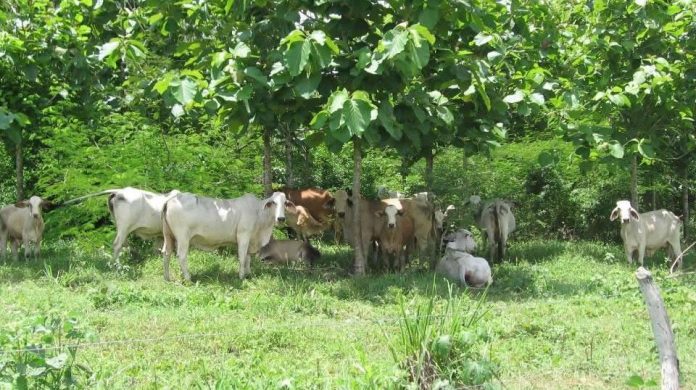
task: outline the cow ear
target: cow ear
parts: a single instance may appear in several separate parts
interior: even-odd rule
[[[397,212],[397,215],[402,216],[404,215],[403,209],[399,209]]]
[[[29,202],[27,200],[23,200],[15,203],[15,207],[22,208],[28,207],[29,206]]]
[[[631,217],[638,221],[640,220],[639,213],[635,209],[631,207],[629,212],[630,212]]]
[[[386,213],[382,210],[379,210],[374,212],[375,216],[380,217],[384,216],[385,214]]]
[[[294,214],[298,213],[298,210],[296,206],[293,202],[289,201],[286,201],[285,205],[286,211],[292,214]]]
[[[610,221],[613,221],[617,219],[618,218],[619,208],[617,207],[615,208],[614,208],[610,215]]]
[[[41,202],[41,206],[44,210],[48,211],[53,209],[56,208],[56,204],[55,204],[52,202],[44,200],[44,201]]]
[[[348,195],[348,196],[352,196],[353,195],[352,190],[351,188],[346,188],[345,190]]]
[[[325,202],[323,206],[326,209],[333,209],[335,206],[335,198],[332,198]]]

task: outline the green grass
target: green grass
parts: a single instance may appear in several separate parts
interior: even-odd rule
[[[229,250],[222,253],[191,252],[189,263],[194,282],[190,285],[164,282],[160,257],[152,255],[139,262],[126,262],[126,266],[112,265],[106,252],[88,253],[77,251],[73,245],[62,242],[47,245],[43,260],[0,265],[0,342],[7,349],[19,344],[8,343],[6,338],[44,315],[75,318],[85,335],[81,341],[95,344],[78,347],[75,361],[90,368],[92,374],[83,384],[98,388],[278,388],[373,388],[396,387],[405,374],[391,354],[400,337],[402,304],[408,316],[433,299],[435,307],[445,307],[450,295],[447,283],[429,272],[414,269],[402,274],[378,274],[359,278],[349,277],[350,254],[347,248],[318,243],[323,255],[319,269],[275,267],[253,260],[253,279],[238,281],[236,257]],[[455,288],[452,293],[464,307],[472,307],[482,298],[485,314],[472,330],[481,337],[474,353],[491,360],[498,368],[498,377],[491,385],[509,389],[577,389],[624,388],[632,374],[659,382],[660,369],[648,317],[632,268],[626,264],[620,247],[588,242],[531,241],[512,244],[509,262],[494,266],[494,283],[486,293]],[[675,328],[684,388],[696,388],[696,305],[695,276],[667,278],[667,267],[657,254],[647,265],[653,271]],[[173,275],[179,275],[176,259],[172,261]],[[687,267],[693,267],[693,258],[687,258]],[[127,342],[107,343],[113,340],[132,340]]]

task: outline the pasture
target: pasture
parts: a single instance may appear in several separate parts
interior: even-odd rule
[[[526,389],[619,389],[660,380],[659,364],[646,309],[634,278],[635,268],[627,266],[619,245],[544,240],[511,243],[509,261],[494,267],[494,282],[487,292],[452,287],[431,272],[412,267],[402,274],[370,274],[361,278],[348,275],[353,258],[348,247],[316,243],[324,255],[314,271],[302,265],[279,267],[252,260],[253,279],[239,281],[234,251],[211,253],[192,251],[189,262],[193,280],[190,285],[164,282],[160,256],[147,253],[142,260],[124,257],[123,264],[111,264],[109,252],[83,252],[70,243],[61,241],[46,243],[44,260],[12,262],[0,266],[0,348],[5,350],[30,348],[34,342],[57,350],[47,350],[47,358],[67,351],[66,345],[77,344],[72,373],[81,386],[95,388],[390,388],[406,386],[408,376],[400,338],[404,331],[403,318],[412,320],[425,313],[443,317],[448,302],[458,321],[466,359],[452,362],[448,375],[469,375],[469,384],[483,378],[485,388]],[[696,297],[693,274],[669,279],[660,253],[646,261],[660,287],[675,330],[684,388],[694,387],[696,350]],[[0,382],[7,384],[14,379],[8,361],[30,361],[31,352],[9,352],[0,355]],[[442,335],[449,331],[433,322],[434,334]],[[176,262],[172,263],[172,274],[182,281]],[[686,269],[692,268],[692,258],[687,258]],[[434,305],[432,311],[425,310],[431,301]],[[446,376],[435,382],[444,385]]]

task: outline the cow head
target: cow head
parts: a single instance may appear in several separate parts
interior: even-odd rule
[[[274,221],[281,223],[285,221],[285,214],[286,208],[290,212],[296,212],[296,206],[291,201],[287,200],[286,195],[282,192],[274,192],[271,197],[265,200],[264,208],[273,210],[274,216]]]
[[[460,229],[447,235],[443,237],[443,241],[447,243],[446,247],[452,249],[466,252],[471,253],[475,250],[476,246],[475,241],[471,232],[465,229]]]
[[[610,215],[610,220],[613,221],[620,217],[622,223],[629,223],[632,218],[638,221],[640,218],[638,212],[631,206],[630,201],[626,200],[621,200],[616,202],[617,206],[615,207]]]
[[[339,218],[344,218],[348,208],[352,206],[352,202],[350,198],[350,194],[344,190],[337,190],[334,195],[334,208],[336,213]]]
[[[38,219],[41,215],[41,209],[50,209],[53,205],[52,203],[44,200],[40,197],[36,196],[31,196],[28,200],[24,200],[16,203],[15,206],[19,208],[28,208],[33,218]]]
[[[440,210],[439,209],[434,212],[434,216],[435,226],[438,231],[442,231],[444,228],[444,221],[447,217],[450,211],[455,209],[455,205],[449,205],[445,210],[444,212]]]
[[[382,210],[375,212],[376,216],[381,218],[386,216],[387,222],[387,227],[391,229],[396,228],[397,219],[397,215],[402,217],[403,213],[403,209],[399,209],[394,205],[387,205],[384,210]]]

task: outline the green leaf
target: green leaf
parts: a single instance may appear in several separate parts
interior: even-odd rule
[[[420,12],[418,22],[429,29],[433,29],[436,25],[439,19],[439,10],[434,7],[429,7]]]
[[[196,95],[197,91],[197,87],[196,83],[192,80],[188,78],[184,78],[179,80],[174,80],[170,85],[172,88],[172,94],[177,101],[182,105],[186,105],[192,102]]]
[[[642,156],[648,159],[654,159],[655,157],[655,152],[651,144],[646,142],[644,141],[646,140],[641,140],[638,144],[638,150],[641,155]]]
[[[224,9],[225,15],[228,15],[229,13],[229,12],[234,4],[235,0],[227,0]]]
[[[418,46],[413,42],[409,42],[408,49],[410,56],[411,61],[416,67],[419,70],[426,66],[429,61],[430,56],[429,47],[425,44],[421,44]]]
[[[519,102],[523,100],[524,100],[524,92],[518,89],[512,94],[508,95],[503,98],[503,102],[510,104],[518,103]]]
[[[321,75],[317,73],[312,75],[308,77],[301,77],[297,80],[293,90],[304,99],[309,99],[313,97],[318,97],[317,88],[321,80]]]
[[[10,125],[15,119],[15,115],[0,108],[0,130],[4,130],[9,129]]]
[[[120,40],[116,39],[113,40],[103,45],[97,47],[99,47],[98,59],[102,62],[105,58],[110,57],[119,46],[120,44]]]
[[[609,100],[617,106],[620,107],[630,107],[631,103],[627,96],[623,94],[619,93],[620,94],[610,94],[609,96]]]
[[[434,45],[436,41],[435,36],[430,32],[429,28],[431,28],[421,24],[417,24],[410,27],[409,29],[412,35],[416,35],[425,39],[430,45]]]
[[[306,66],[308,62],[311,49],[311,42],[307,40],[295,41],[290,44],[289,48],[285,51],[284,58],[290,75],[294,77],[300,74]]]
[[[384,49],[386,58],[390,59],[403,52],[408,41],[408,32],[400,28],[395,28],[386,33],[382,41],[380,46]]]
[[[436,109],[438,117],[447,125],[451,125],[454,121],[454,117],[450,110],[447,107],[443,106],[437,106]]]
[[[46,365],[52,368],[57,369],[61,369],[64,367],[68,360],[68,354],[66,353],[62,353],[54,357],[47,359],[46,360]]]
[[[232,52],[232,55],[237,58],[246,58],[250,55],[251,51],[251,49],[243,42],[239,42],[235,47]]]
[[[618,159],[620,159],[624,157],[624,148],[621,143],[617,142],[618,141],[614,141],[609,143],[609,151],[612,156]]]
[[[647,0],[635,0],[634,3],[640,7],[645,7],[647,3]]]
[[[296,29],[288,34],[286,37],[281,40],[281,45],[290,44],[291,44],[295,42],[300,42],[305,40],[305,34],[303,31],[299,30]]]
[[[251,66],[244,69],[244,73],[245,75],[250,77],[257,81],[260,85],[267,86],[268,84],[268,80],[265,74],[258,68],[254,66]]]
[[[379,107],[378,112],[378,119],[381,125],[382,125],[392,138],[398,141],[402,138],[403,134],[399,123],[397,122],[393,112],[393,108],[391,104],[385,99]]]
[[[323,31],[319,30],[315,30],[310,34],[309,38],[313,39],[315,41],[320,45],[324,46],[326,39],[326,35]]]
[[[310,127],[314,129],[319,129],[323,128],[329,116],[329,114],[326,110],[322,110],[315,115],[310,122]]]
[[[318,45],[316,42],[311,42],[311,50],[312,56],[317,64],[318,63],[320,68],[324,68],[330,65],[332,59],[331,55],[331,51],[325,46]]]
[[[644,381],[641,376],[636,375],[632,375],[625,383],[626,385],[630,387],[634,387],[638,388],[643,386],[644,385]]]
[[[532,93],[529,97],[531,102],[536,104],[542,106],[545,104],[545,99],[543,95],[539,93]]]
[[[343,108],[344,102],[349,98],[349,94],[346,89],[342,89],[334,92],[329,98],[327,102],[328,109],[329,113],[333,113]]]
[[[372,106],[368,102],[358,99],[349,99],[344,102],[343,111],[343,115],[345,119],[345,123],[352,135],[359,135],[363,133],[371,121]]]
[[[178,118],[184,115],[185,113],[184,109],[182,105],[177,103],[178,104],[173,105],[171,109],[171,114],[176,118]]]
[[[492,40],[494,36],[479,32],[474,38],[474,44],[477,46],[482,46],[486,44]]]

